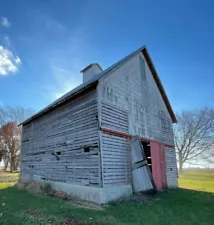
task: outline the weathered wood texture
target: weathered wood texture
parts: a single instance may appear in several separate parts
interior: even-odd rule
[[[100,163],[100,157],[98,135],[98,116],[96,92],[92,91],[86,95],[81,97],[65,105],[61,106],[24,126],[23,129],[21,159],[21,177],[29,177],[52,181],[55,181],[87,185],[101,186]]]
[[[109,134],[101,131],[101,150],[102,158],[101,156],[102,168],[103,187],[117,185],[130,184],[131,180],[130,154],[130,143],[128,139],[114,135]],[[101,128],[110,128],[117,131],[128,132],[128,118],[127,111],[119,108],[104,101],[100,103],[100,110]]]
[[[100,102],[104,101],[116,106],[128,112],[128,132],[132,135],[137,135],[159,141],[163,142],[170,145],[174,145],[172,122],[169,114],[160,92],[142,53],[134,57],[118,68],[114,70],[107,76],[102,79],[98,86]],[[109,128],[115,129],[115,126],[108,124]]]
[[[140,54],[131,59],[120,67],[114,70],[107,76],[101,80],[98,86],[98,97],[100,106],[101,127],[120,132],[127,133],[131,135],[136,135],[157,141],[159,141],[169,145],[174,145],[173,131],[172,126],[172,121],[169,113],[147,63],[143,55],[140,52]],[[121,148],[120,151],[130,151],[130,149]],[[177,175],[169,175],[173,177],[175,182],[177,179]],[[114,151],[115,147],[109,145],[108,148]],[[115,152],[112,152],[112,159],[114,157]],[[118,165],[112,161],[115,167]],[[103,183],[107,182],[105,177]],[[104,154],[104,149],[100,149]],[[171,156],[175,161],[175,156]],[[101,140],[102,146],[104,140]],[[176,168],[176,164],[174,164],[174,169]],[[158,162],[160,164],[160,157]],[[111,136],[112,139],[115,136]],[[165,179],[165,184],[166,182],[166,176]]]
[[[127,111],[119,108],[107,102],[101,102],[101,127],[104,128],[110,128],[116,131],[121,131],[127,133],[128,131],[128,116]]]
[[[134,136],[131,141],[131,152],[132,172],[132,178],[133,188],[134,192],[148,191],[156,189],[155,188],[155,187],[152,176],[151,171],[148,164],[147,159],[145,155],[143,147],[138,136]]]
[[[103,185],[104,187],[116,185],[129,184],[131,183],[131,176],[130,155],[130,141],[125,138],[108,134],[102,132],[101,134],[102,146],[102,167]]]
[[[176,156],[175,149],[173,148],[165,148],[166,162],[166,170],[167,180],[167,184],[169,188],[174,188],[178,187],[178,179],[177,181],[178,174],[177,167]]]

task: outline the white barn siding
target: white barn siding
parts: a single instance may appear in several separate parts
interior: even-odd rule
[[[165,143],[169,145],[174,145],[172,122],[171,118],[164,101],[151,72],[146,62],[142,53],[131,59],[118,68],[114,70],[108,75],[101,79],[98,88],[98,93],[99,103],[101,106],[101,119],[100,126],[109,129],[133,135],[137,135]],[[175,158],[174,153],[170,151],[167,156],[175,159]],[[116,153],[116,149],[115,147],[111,149],[113,158]],[[167,175],[167,179],[171,182],[169,178],[172,174],[168,171]],[[172,162],[174,168],[176,168],[176,160]],[[123,176],[125,172],[121,172],[121,176]],[[123,116],[127,113],[127,117]],[[103,141],[101,141],[101,145],[103,145]],[[174,179],[177,180],[177,175]],[[102,152],[103,154],[103,148],[101,148]]]
[[[100,157],[99,147],[98,124],[97,96],[95,90],[70,102],[30,122],[23,127],[21,158],[21,179],[35,179],[84,185],[101,186]],[[90,152],[84,152],[84,147],[86,147],[90,146]]]
[[[105,187],[119,185],[131,184],[131,174],[130,157],[130,153],[129,142],[126,138],[115,136],[108,134],[102,133],[102,167],[103,187]]]
[[[178,173],[177,169],[176,156],[175,149],[173,148],[165,148],[166,162],[166,166],[167,180],[167,184],[169,188],[177,188],[178,186]]]
[[[145,60],[145,73],[142,77],[141,72],[141,67],[140,63],[139,56],[143,57],[143,54],[139,54],[133,58],[128,61],[120,67],[116,69],[107,76],[102,79],[98,87],[99,91],[99,97],[101,101],[112,104],[128,112],[129,125],[129,133],[133,135],[139,135],[148,138],[161,141],[170,145],[174,145],[172,123],[171,119],[165,104],[159,90],[148,66]]]

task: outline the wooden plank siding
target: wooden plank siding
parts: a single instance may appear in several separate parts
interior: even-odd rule
[[[126,184],[130,184],[131,180],[131,176],[130,155],[130,143],[128,139],[117,136],[112,135],[102,132],[102,159],[103,181],[103,186],[105,187],[109,186]]]
[[[39,118],[34,120],[28,124],[24,125],[23,129],[21,158],[21,176],[24,178],[38,178],[44,180],[64,182],[84,185],[101,186],[100,161],[99,141],[98,130],[98,115],[96,91],[93,91],[84,96],[57,108],[45,115]]]
[[[100,80],[97,88],[98,92],[98,99],[100,107],[100,126],[101,132],[109,135],[109,138],[119,137],[130,142],[130,138],[137,135],[143,140],[156,143],[161,146],[160,151],[157,156],[156,161],[159,173],[157,173],[159,188],[160,189],[166,186],[166,170],[164,152],[161,151],[164,146],[173,147],[174,145],[174,141],[171,117],[159,89],[146,60],[143,54],[140,53],[129,60],[121,66],[111,72]],[[111,146],[109,141],[108,145],[108,150],[111,151],[112,160],[116,152],[117,146]],[[103,148],[104,140],[101,140],[101,154],[106,154],[103,152],[107,150]],[[130,152],[130,146],[129,149],[120,149],[123,155],[126,151]],[[106,182],[104,177],[103,183],[104,187]],[[124,175],[124,171],[121,171],[121,176]],[[104,170],[103,160],[102,159],[102,166]],[[112,185],[116,184],[116,180],[114,184],[112,181]],[[176,163],[172,164],[176,167]],[[122,184],[125,184],[124,179]],[[115,166],[117,166],[115,161]]]
[[[103,187],[118,185],[131,184],[131,176],[130,153],[130,140],[124,137],[118,136],[120,135],[110,134],[101,130],[107,128],[118,131],[124,132],[128,133],[128,118],[127,111],[123,110],[104,101],[100,105],[100,110],[101,140],[101,152],[102,156],[101,160],[102,164],[102,171]]]
[[[128,133],[123,129],[118,130],[124,133],[127,133],[133,136],[136,135],[164,143],[173,147],[174,143],[172,124],[172,121],[159,89],[153,77],[149,67],[142,53],[141,53],[128,61],[119,68],[113,71],[108,75],[101,79],[98,85],[98,89],[99,101],[111,105],[115,106],[115,108],[126,111],[128,116]],[[144,69],[142,72],[142,66],[140,63],[144,59]],[[115,123],[115,128],[111,130],[117,130],[117,123]],[[109,125],[105,128],[110,128]]]
[[[171,148],[165,147],[166,164],[166,169],[167,185],[170,188],[177,188],[178,186],[178,179],[177,181],[178,176],[177,165],[175,149],[173,148]]]
[[[115,106],[103,101],[102,103],[101,101],[101,127],[104,128],[109,128],[113,130],[128,133],[128,115],[126,110],[123,110]]]
[[[139,192],[143,191],[144,192],[151,191],[155,191],[155,186],[150,168],[149,167],[147,159],[145,154],[144,149],[141,143],[139,136],[133,136],[131,140],[131,153],[132,173],[132,178],[133,188],[134,192]]]

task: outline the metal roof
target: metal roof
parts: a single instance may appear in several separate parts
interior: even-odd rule
[[[156,71],[149,55],[147,50],[145,46],[142,46],[142,47],[133,52],[112,65],[103,71],[94,76],[93,78],[87,81],[73,89],[64,95],[35,114],[28,119],[24,121],[19,125],[21,125],[25,124],[38,117],[61,104],[72,97],[73,97],[83,91],[87,91],[89,89],[93,86],[97,84],[100,79],[128,61],[130,59],[142,51],[150,69],[156,82],[162,96],[170,115],[173,122],[176,124],[177,120],[171,106],[164,89],[162,84]]]

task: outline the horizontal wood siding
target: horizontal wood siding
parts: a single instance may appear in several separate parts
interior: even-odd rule
[[[166,164],[166,170],[167,182],[167,186],[170,188],[174,188],[178,187],[178,182],[177,178],[178,176],[177,167],[176,156],[175,149],[173,148],[165,148]]]
[[[102,166],[102,171],[103,185],[104,187],[118,185],[130,184],[131,175],[130,158],[130,141],[126,138],[118,136],[114,134],[111,134],[107,132],[101,131],[101,146],[102,160],[101,158]],[[128,116],[126,110],[122,110],[118,107],[108,103],[103,100],[100,104],[101,108],[100,113],[101,123],[101,130],[106,128],[114,131],[118,131],[128,133]]]
[[[128,124],[128,133],[132,135],[137,135],[162,142],[169,145],[174,145],[174,141],[171,117],[170,116],[153,76],[147,63],[141,52],[140,54],[134,57],[118,68],[112,71],[109,75],[104,77],[100,82],[98,86],[99,96],[101,102],[104,101],[121,109],[127,111],[129,123]],[[142,58],[145,61],[142,65]]]
[[[121,137],[108,134],[102,132],[102,138],[101,136],[102,144],[102,163],[103,185],[104,187],[108,186],[117,185],[130,184],[131,180],[130,154],[130,144],[128,139]]]
[[[127,133],[128,133],[128,118],[127,111],[125,110],[121,110],[121,109],[106,102],[102,102],[101,105],[101,127],[109,128],[113,130],[120,131]]]
[[[96,94],[95,90],[86,95],[79,98],[48,113],[26,125],[23,128],[22,144],[21,163],[21,177],[30,177],[45,180],[55,181],[78,184],[101,186],[100,167],[100,156],[98,136],[98,115]],[[84,150],[86,146],[86,153]]]

